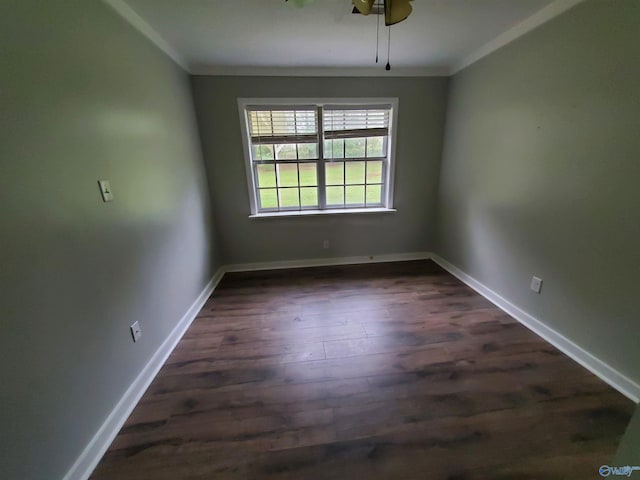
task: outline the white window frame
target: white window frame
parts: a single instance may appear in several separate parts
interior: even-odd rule
[[[396,136],[398,116],[398,98],[368,97],[370,98],[238,98],[238,107],[241,127],[247,182],[250,204],[250,218],[339,214],[396,212],[393,207],[396,147]],[[375,207],[307,209],[278,211],[258,211],[258,204],[256,182],[251,156],[249,128],[247,118],[247,107],[264,106],[311,106],[319,106],[368,106],[389,105],[391,110],[387,146],[387,156],[388,162],[386,166],[382,206]],[[319,144],[324,143],[322,118],[318,118]],[[319,191],[327,187],[318,180],[318,195],[323,194]],[[320,167],[324,167],[324,159],[319,157],[318,162]],[[322,157],[322,149],[320,144],[319,156]]]

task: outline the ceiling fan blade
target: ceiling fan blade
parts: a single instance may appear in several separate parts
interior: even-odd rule
[[[388,26],[396,24],[406,19],[412,12],[412,8],[410,4],[410,0],[384,0],[385,12],[385,25]]]
[[[352,0],[352,2],[354,6],[360,13],[364,15],[368,15],[370,13],[375,0]]]

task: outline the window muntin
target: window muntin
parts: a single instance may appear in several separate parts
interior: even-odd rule
[[[391,158],[391,122],[393,111],[393,104],[350,104],[332,103],[308,105],[284,104],[252,104],[248,101],[240,103],[246,126],[250,169],[250,194],[254,195],[252,213],[260,213],[313,210],[341,210],[375,208],[391,208],[389,191]]]
[[[256,192],[257,208],[259,212],[318,208],[318,191],[317,166],[319,157],[318,146],[318,113],[316,107],[293,106],[289,107],[272,107],[267,108],[259,107],[248,107],[246,111],[251,147],[251,156],[254,184]]]
[[[324,154],[327,183],[326,203],[334,208],[339,207],[347,208],[383,207],[384,171],[387,159],[389,131],[390,107],[380,106],[339,106],[329,105],[324,108],[323,121]]]

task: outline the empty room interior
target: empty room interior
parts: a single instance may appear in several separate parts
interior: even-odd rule
[[[1,0],[0,5],[0,256],[1,386],[0,403],[0,478],[15,480],[349,479],[462,480],[640,478],[640,194],[640,0],[67,0],[63,1]]]

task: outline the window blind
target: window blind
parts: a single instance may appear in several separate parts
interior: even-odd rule
[[[315,108],[290,109],[286,110],[267,107],[254,107],[247,110],[250,137],[253,145],[268,144],[281,144],[314,143],[318,141],[317,113]]]
[[[346,108],[343,106],[337,107],[326,106],[324,109],[323,118],[324,136],[326,140],[385,136],[389,135],[389,128],[390,106],[378,106],[365,108],[356,106]]]

